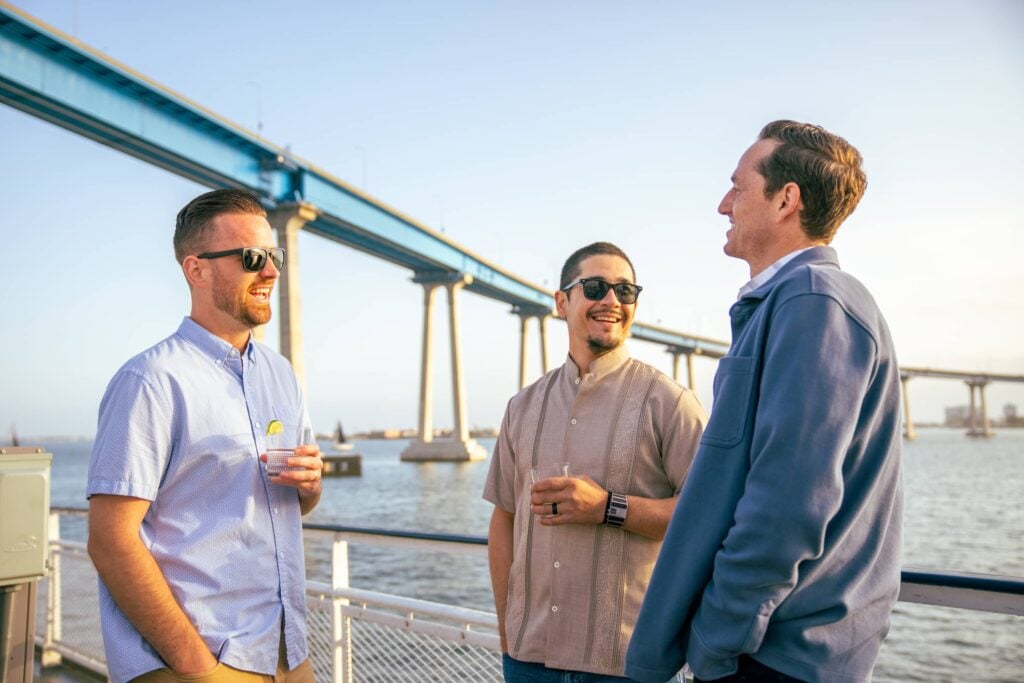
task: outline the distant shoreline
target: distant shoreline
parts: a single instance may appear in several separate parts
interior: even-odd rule
[[[348,436],[348,441],[361,440],[390,440],[413,439],[418,438],[418,431],[410,429],[388,429],[354,433]],[[18,441],[21,446],[31,447],[39,443],[72,443],[93,441],[95,435],[18,435]],[[966,431],[966,427],[949,427],[935,423],[915,423],[914,429],[957,431]],[[471,429],[469,433],[471,438],[496,438],[501,431],[493,428]],[[1024,424],[1006,425],[990,422],[990,429],[994,431],[1024,429]],[[435,430],[434,437],[440,439],[451,438],[452,430]],[[318,440],[330,442],[334,435],[322,433],[317,435]],[[9,440],[5,438],[0,443],[1,448],[11,447]]]

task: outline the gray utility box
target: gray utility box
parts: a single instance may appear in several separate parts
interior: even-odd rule
[[[36,582],[47,573],[51,455],[40,448],[0,448],[0,683],[31,682],[33,673]]]
[[[50,491],[50,474],[52,455],[35,448],[6,448],[0,448],[0,586],[15,584],[38,579],[45,575],[48,552],[48,526]]]

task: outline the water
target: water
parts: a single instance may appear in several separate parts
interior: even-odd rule
[[[1024,504],[1020,490],[1024,477],[1024,430],[1003,430],[990,440],[969,439],[957,430],[922,429],[917,440],[904,446],[904,468],[906,503],[904,561],[906,567],[947,570],[1024,577]],[[308,522],[485,536],[492,506],[480,498],[489,463],[401,463],[398,457],[406,441],[360,441],[355,448],[364,455],[362,477],[325,479],[321,505],[307,518]],[[1024,618],[904,603],[896,605],[892,629],[883,649],[873,680],[885,683],[912,681],[1024,681]],[[444,554],[425,558],[421,552],[351,546],[351,585],[493,611],[486,562],[473,557]],[[52,497],[53,506],[83,507],[90,442],[42,443],[54,455]],[[328,549],[313,543],[307,548],[310,575],[326,579]],[[494,440],[480,441],[490,450]]]

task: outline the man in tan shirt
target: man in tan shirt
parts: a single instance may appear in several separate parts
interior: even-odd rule
[[[505,681],[561,681],[565,672],[582,673],[587,681],[623,680],[625,652],[661,542],[707,418],[694,394],[650,366],[630,358],[624,344],[634,317],[639,288],[630,259],[616,246],[601,241],[578,250],[565,262],[555,297],[558,314],[567,321],[570,354],[565,364],[518,393],[508,404],[483,494],[495,506],[489,529],[489,560],[503,652]],[[569,477],[548,475],[567,463]],[[532,484],[531,471],[539,472],[540,480]]]

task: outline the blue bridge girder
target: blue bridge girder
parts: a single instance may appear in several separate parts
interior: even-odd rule
[[[227,120],[0,0],[0,102],[211,188],[238,187],[256,191],[269,207],[299,201],[314,205],[319,216],[305,226],[310,232],[415,271],[470,274],[473,280],[465,289],[527,311],[553,311],[553,292],[525,280],[475,254],[442,235],[238,125]],[[632,327],[633,338],[665,345],[680,352],[719,357],[728,351],[728,344],[638,322]]]

